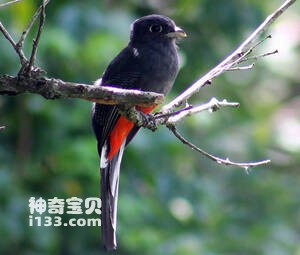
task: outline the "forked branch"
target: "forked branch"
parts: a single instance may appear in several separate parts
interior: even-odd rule
[[[176,125],[169,125],[168,127],[175,136],[184,144],[208,158],[218,163],[219,164],[229,166],[234,166],[239,167],[243,169],[248,173],[249,173],[250,168],[267,164],[271,162],[269,159],[260,161],[252,162],[234,162],[227,158],[226,159],[215,156],[201,149],[189,141],[180,134],[175,126]]]
[[[264,22],[237,47],[237,49],[220,63],[206,74],[199,79],[194,83],[187,89],[162,108],[162,113],[172,112],[172,110],[182,104],[192,96],[198,92],[202,87],[224,72],[231,68],[235,65],[241,63],[252,51],[257,45],[251,46],[255,40],[257,40],[262,33],[289,7],[297,0],[287,0],[279,8],[266,18]]]

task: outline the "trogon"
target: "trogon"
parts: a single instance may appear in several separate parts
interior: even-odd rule
[[[130,41],[126,47],[114,58],[105,71],[103,75],[95,84],[102,86],[109,86],[126,89],[133,89],[161,93],[166,95],[170,90],[178,73],[179,65],[179,59],[177,49],[176,40],[180,38],[186,37],[186,33],[180,28],[175,25],[174,21],[167,17],[159,15],[148,15],[134,21],[131,27]],[[120,166],[124,149],[140,129],[123,116],[119,114],[117,105],[107,105],[95,103],[93,108],[92,123],[93,129],[97,139],[98,145],[98,153],[100,157],[101,187],[101,198],[102,202],[101,219],[102,240],[105,247],[109,250],[116,249],[117,245],[116,235],[117,225],[117,208]],[[142,107],[136,106],[136,109],[146,114],[151,113],[155,107]]]

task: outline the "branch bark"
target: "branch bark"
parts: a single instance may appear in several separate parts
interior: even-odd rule
[[[43,77],[23,76],[16,77],[14,76],[4,75],[0,77],[0,95],[15,95],[27,92],[41,95],[47,99],[58,99],[73,98],[84,99],[95,102],[105,104],[135,104],[143,106],[150,106],[154,104],[159,104],[163,103],[164,95],[151,92],[143,92],[135,90],[122,89],[111,87],[107,87],[62,81],[58,79],[51,79]]]

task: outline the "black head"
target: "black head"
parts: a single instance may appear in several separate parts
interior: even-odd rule
[[[186,33],[179,27],[177,27],[174,21],[167,17],[160,15],[148,15],[134,21],[131,26],[131,42],[147,42],[153,40],[173,41],[177,39],[186,37]]]

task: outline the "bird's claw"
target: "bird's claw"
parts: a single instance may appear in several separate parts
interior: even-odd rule
[[[153,114],[146,114],[142,112],[140,112],[142,117],[142,126],[147,128],[154,132],[155,130],[156,132],[157,127],[155,118]]]

